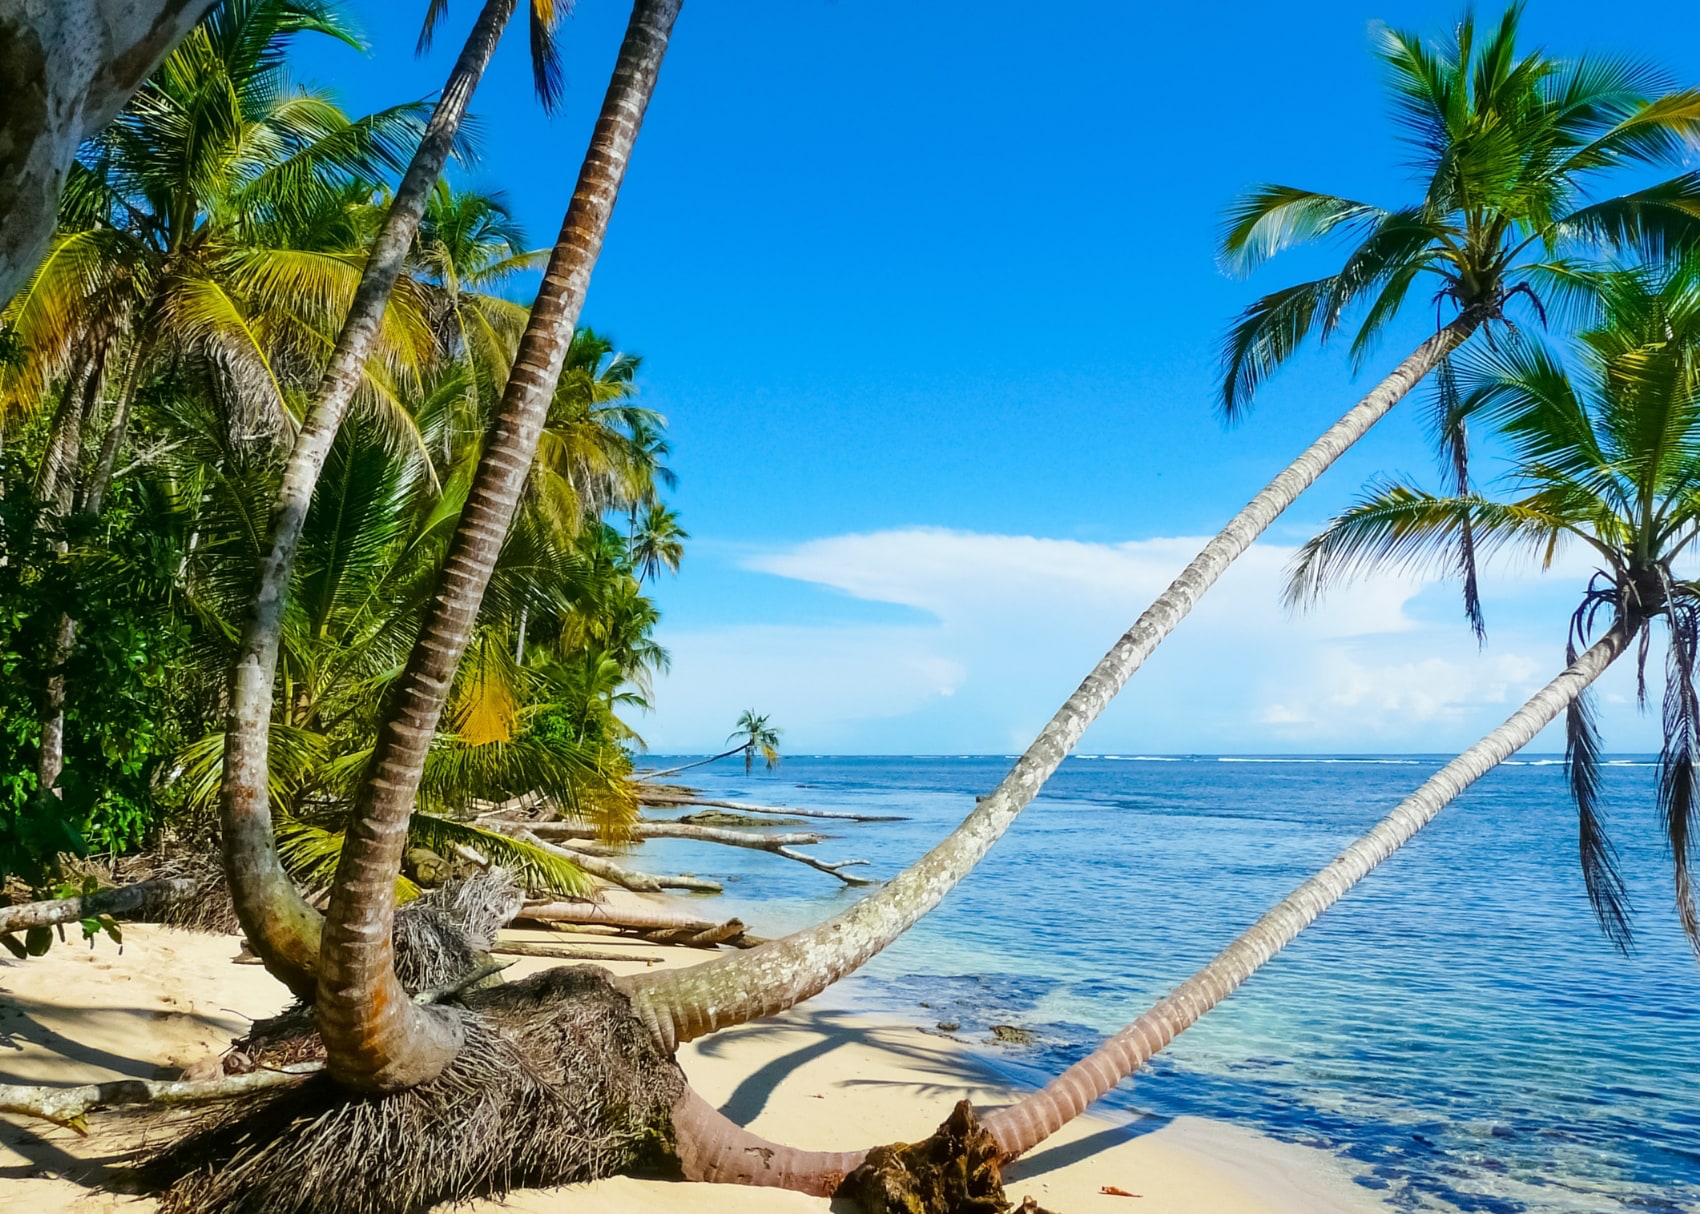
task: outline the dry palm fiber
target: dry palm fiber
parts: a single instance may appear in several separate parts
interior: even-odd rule
[[[552,969],[521,982],[466,993],[459,1003],[467,1045],[445,1071],[427,1084],[383,1097],[351,1097],[325,1075],[224,1112],[154,1158],[144,1167],[144,1179],[163,1190],[161,1214],[415,1214],[437,1203],[505,1193],[512,1187],[582,1181],[663,1162],[671,1153],[670,1111],[683,1089],[683,1077],[602,970],[590,967]]]
[[[157,853],[122,858],[115,866],[115,871],[127,882],[159,877],[180,877],[194,879],[199,883],[195,897],[170,902],[130,914],[124,918],[209,934],[238,935],[241,931],[219,857],[216,850]]]
[[[398,910],[393,930],[397,978],[409,993],[449,991],[488,964],[488,951],[501,928],[511,921],[523,902],[523,893],[504,869],[481,870],[465,880],[430,892]],[[243,1074],[259,1066],[275,1067],[325,1056],[307,1004],[297,1003],[276,1017],[259,1020],[224,1060],[226,1073]]]

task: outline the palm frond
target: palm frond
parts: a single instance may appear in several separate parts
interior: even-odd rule
[[[1700,915],[1696,908],[1692,872],[1695,848],[1694,827],[1700,783],[1700,697],[1695,688],[1696,659],[1700,646],[1700,607],[1685,604],[1669,613],[1670,636],[1663,713],[1664,742],[1659,761],[1658,803],[1662,822],[1671,853],[1679,920],[1693,950],[1700,956]]]
[[[595,883],[576,864],[561,855],[523,840],[445,817],[416,812],[409,822],[409,840],[415,846],[424,846],[444,856],[453,855],[457,845],[470,848],[489,862],[513,871],[528,890],[566,897],[580,897],[590,892]]]
[[[1293,355],[1311,331],[1335,290],[1335,278],[1329,277],[1278,290],[1255,301],[1235,320],[1221,346],[1221,387],[1217,406],[1225,419],[1232,423],[1243,417],[1260,385]]]
[[[270,727],[268,750],[268,794],[275,813],[287,811],[297,794],[315,781],[327,758],[328,742],[322,735],[274,721]],[[222,784],[225,736],[222,731],[208,734],[182,750],[177,756],[178,772],[176,778],[189,808],[208,813],[216,810]]]
[[[1328,588],[1384,571],[1443,574],[1456,571],[1461,533],[1466,526],[1472,529],[1473,553],[1484,559],[1506,548],[1520,548],[1537,559],[1550,560],[1555,543],[1577,531],[1570,520],[1537,497],[1506,505],[1474,495],[1441,497],[1395,483],[1384,483],[1372,489],[1298,550],[1289,568],[1284,598],[1290,608],[1303,608],[1317,601]]]
[[[1578,208],[1560,219],[1554,224],[1553,237],[1592,246],[1629,249],[1655,260],[1700,245],[1700,172],[1690,172],[1660,184]]]
[[[1607,835],[1600,809],[1601,748],[1591,692],[1585,691],[1571,701],[1566,716],[1566,774],[1578,818],[1578,854],[1588,898],[1603,932],[1619,951],[1627,953],[1633,946],[1630,904],[1620,870],[1617,850]],[[1574,663],[1576,650],[1572,642],[1566,659]]]
[[[294,880],[311,894],[318,894],[332,887],[341,858],[345,833],[291,818],[283,818],[277,823],[276,834],[279,859]],[[397,903],[406,903],[419,897],[422,891],[414,881],[398,873],[396,881]]]
[[[1293,246],[1321,238],[1344,228],[1375,225],[1387,216],[1381,208],[1343,198],[1280,185],[1266,184],[1249,190],[1228,207],[1219,244],[1219,255],[1224,267],[1237,274],[1247,274],[1274,255]]]

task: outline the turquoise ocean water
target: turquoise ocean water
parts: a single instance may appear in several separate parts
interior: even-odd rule
[[[1158,1119],[1189,1115],[1228,1120],[1346,1156],[1400,1208],[1491,1212],[1700,1211],[1700,972],[1672,912],[1669,868],[1652,805],[1654,770],[1647,758],[1616,758],[1607,770],[1607,806],[1637,912],[1638,948],[1628,958],[1613,951],[1594,926],[1575,864],[1574,825],[1557,759],[1530,757],[1493,772],[1105,1105]],[[1016,1023],[1037,1033],[1035,1047],[987,1050],[996,1066],[1023,1082],[1041,1083],[1158,998],[1441,765],[1442,757],[1278,758],[1091,756],[1068,759],[1045,793],[943,906],[846,984],[838,997],[875,1012],[959,1023],[963,1039],[982,1042],[991,1023]],[[769,777],[727,762],[678,777],[724,799],[911,815],[906,823],[830,824],[837,837],[811,850],[827,859],[868,858],[871,876],[892,876],[944,834],[1009,767],[1006,757],[801,757]],[[828,876],[762,853],[671,841],[646,845],[641,866],[720,877],[729,889],[704,914],[738,914],[764,935],[818,921],[858,896]]]

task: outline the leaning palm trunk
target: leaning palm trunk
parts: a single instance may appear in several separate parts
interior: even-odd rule
[[[1411,839],[1471,784],[1534,739],[1627,649],[1633,632],[1619,623],[1497,728],[1440,770],[1380,822],[1258,920],[1196,974],[1043,1089],[987,1116],[983,1126],[993,1136],[1000,1159],[1008,1161],[1030,1150],[1144,1065],[1161,1048],[1224,999],[1366,875]],[[841,1178],[861,1165],[867,1152],[805,1152],[763,1141],[722,1116],[688,1091],[674,1109],[680,1156],[688,1178],[789,1188],[820,1194],[833,1192]]]
[[[750,748],[746,745],[733,748],[721,753],[671,768],[637,773],[635,778],[646,781],[672,775],[701,766],[710,764],[746,751]]]
[[[273,508],[271,534],[231,678],[221,797],[221,821],[224,858],[239,920],[254,949],[273,973],[302,996],[312,992],[321,916],[303,900],[277,858],[268,793],[269,728],[285,601],[292,565],[319,474],[369,358],[392,290],[405,262],[431,192],[441,174],[474,91],[518,0],[486,0],[446,83],[370,253],[330,361],[292,449]]]
[[[456,1014],[412,1003],[395,976],[393,951],[394,892],[417,786],[458,663],[472,633],[484,592],[521,496],[638,131],[654,88],[681,0],[637,0],[567,214],[520,344],[503,396],[415,647],[397,687],[356,798],[324,924],[318,982],[318,1019],[332,1075],[356,1090],[383,1091],[410,1087],[434,1077],[458,1052],[464,1037]]]
[[[622,979],[637,1011],[669,1048],[720,1028],[779,1013],[821,991],[874,956],[930,911],[979,861],[1032,799],[1112,698],[1218,578],[1292,502],[1375,423],[1473,333],[1482,319],[1471,311],[1437,332],[1285,469],[1227,524],[1114,646],[1044,728],[1005,778],[943,842],[881,889],[834,919],[751,951],[688,969]]]

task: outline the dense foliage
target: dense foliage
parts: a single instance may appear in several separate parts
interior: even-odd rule
[[[0,605],[0,871],[42,888],[63,852],[130,850],[169,834],[205,838],[214,829],[227,681],[284,457],[349,302],[393,177],[420,129],[417,105],[350,119],[323,93],[293,84],[285,72],[289,44],[307,34],[354,40],[331,5],[286,0],[232,0],[173,53],[110,129],[84,148],[48,258],[0,318]],[[502,289],[538,262],[499,195],[438,187],[359,392],[320,479],[295,568],[272,729],[272,796],[296,870],[310,879],[329,873],[341,819],[461,507],[526,314]],[[625,782],[636,735],[621,715],[641,706],[666,656],[652,638],[658,614],[641,581],[678,564],[685,535],[659,495],[670,483],[663,419],[636,403],[638,360],[588,328],[575,336],[535,464],[422,783],[419,832],[445,847],[471,839],[532,869],[539,884],[572,887],[572,866],[456,822],[479,802],[538,792],[614,831],[636,811]]]

